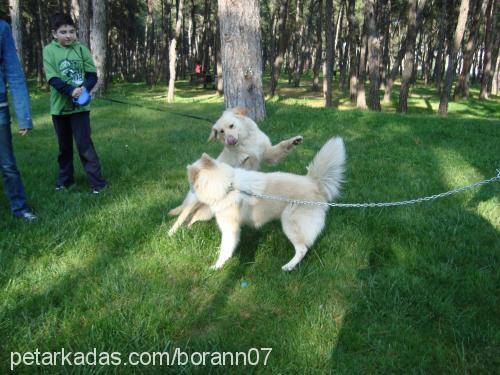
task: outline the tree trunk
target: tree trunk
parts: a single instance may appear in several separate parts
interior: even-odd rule
[[[439,108],[439,114],[446,117],[448,108],[448,99],[450,92],[454,75],[458,51],[461,45],[466,24],[469,6],[469,0],[461,0],[460,9],[457,24],[454,35],[453,42],[449,56],[448,68],[447,68],[444,86],[441,93]]]
[[[335,28],[334,40],[333,49],[333,58],[332,67],[334,77],[335,75],[335,65],[340,66],[340,60],[342,57],[342,50],[339,39],[340,39],[342,32],[342,26],[344,14],[344,0],[341,0],[339,7],[339,12],[336,23]],[[339,60],[336,59],[336,51],[339,50]],[[334,12],[332,9],[332,16]]]
[[[401,47],[395,59],[389,75],[388,76],[385,83],[384,100],[383,98],[384,103],[390,103],[391,101],[393,84],[396,79],[398,75],[402,60],[406,52],[406,44],[407,42],[405,37],[401,43]]]
[[[45,38],[46,33],[45,31],[45,27],[42,10],[42,3],[41,5],[42,0],[37,0],[37,14],[38,36],[38,40],[40,47],[40,54],[43,48],[46,43]],[[43,60],[41,57],[37,66],[37,85],[40,86],[43,84],[45,78],[43,71]]]
[[[145,70],[144,75],[146,79],[146,84],[151,87],[154,83],[154,66],[155,44],[156,44],[155,37],[155,28],[153,12],[153,0],[147,0],[146,5],[147,10],[145,24],[145,46],[143,55],[144,57],[144,62],[143,66]]]
[[[430,79],[430,74],[433,62],[434,56],[434,47],[435,47],[432,35],[428,35],[427,38],[427,54],[424,62],[423,71],[423,76],[424,84],[426,85],[429,83]]]
[[[348,16],[349,42],[349,59],[350,71],[349,85],[350,97],[351,101],[355,100],[357,96],[358,67],[357,60],[356,49],[357,51],[357,42],[358,28],[356,19],[355,14],[355,0],[348,0],[348,8],[347,12]]]
[[[197,58],[201,63],[203,71],[208,73],[211,69],[211,63],[209,54],[211,49],[210,47],[212,39],[212,25],[210,16],[211,2],[210,0],[205,0],[204,6],[203,27],[201,42],[200,46],[197,47]]]
[[[496,4],[497,0],[488,0],[486,11],[486,19],[485,44],[484,49],[485,49],[483,65],[483,71],[481,81],[480,100],[488,99],[488,84],[491,79],[493,75],[492,66],[492,60],[493,44],[495,31],[495,27],[494,23],[496,12],[495,14]]]
[[[422,52],[421,52],[423,33],[417,33],[418,45],[417,43],[416,49],[414,55],[414,61],[412,74],[410,82],[410,84],[414,84],[416,81],[418,77],[417,76],[418,65],[422,58]],[[423,66],[423,64],[420,65]]]
[[[358,72],[358,79],[356,93],[356,102],[357,108],[365,109],[367,108],[366,101],[365,87],[366,75],[367,44],[368,35],[367,37],[366,16],[365,21],[362,29],[362,33],[360,47],[360,52]]]
[[[107,71],[106,73],[107,41],[107,13],[106,0],[92,0],[92,7],[93,11],[90,38],[91,49],[99,80],[93,90],[95,96],[101,96],[105,93],[106,89]]]
[[[500,61],[497,57],[496,62],[497,60],[496,64],[495,73],[493,77],[491,94],[492,93],[494,95],[498,95],[498,90],[500,83]]]
[[[260,34],[260,17],[258,0],[248,0],[244,2],[234,2],[230,0],[218,0],[218,11],[220,23],[221,51],[224,88],[224,96],[225,108],[230,108],[242,105],[248,109],[250,117],[257,121],[264,119],[266,115],[265,104],[262,83],[262,54]]]
[[[289,4],[289,0],[281,0],[280,6],[279,27],[279,44],[277,54],[274,60],[272,68],[272,72],[270,86],[270,95],[272,98],[275,94],[279,79],[282,65],[284,61],[284,57],[288,41],[287,28],[287,20]]]
[[[390,67],[390,56],[389,52],[390,48],[390,41],[391,19],[391,0],[387,0],[387,3],[383,11],[383,16],[380,23],[381,30],[384,29],[383,38],[383,44],[382,63],[380,69],[381,82],[385,85],[387,77],[387,72]]]
[[[380,39],[376,19],[376,7],[375,0],[365,0],[365,14],[368,42],[368,62],[370,82],[370,93],[369,108],[373,110],[379,111],[381,110],[379,94],[380,84]]]
[[[500,46],[500,42],[497,37],[493,53],[492,64],[492,73],[493,71],[492,78],[488,85],[488,93],[497,95],[496,94],[498,90],[498,86],[496,86],[498,75],[498,61]],[[495,35],[498,35],[498,31],[497,29],[497,34]]]
[[[191,62],[190,69],[194,68],[194,63],[193,59],[199,58],[198,54],[198,50],[196,40],[197,32],[196,11],[196,7],[195,0],[191,0],[191,9],[190,16],[191,32],[189,38],[190,38],[189,45],[189,53]]]
[[[215,55],[216,53],[216,64],[217,84],[217,91],[219,95],[223,95],[223,83],[222,68],[222,64],[220,36],[220,30],[219,17],[217,17],[216,24],[216,38],[215,36],[216,41],[215,45],[216,50]]]
[[[78,30],[78,37],[80,42],[90,48],[90,22],[91,8],[89,0],[79,0],[79,7]]]
[[[184,0],[178,0],[177,7],[177,14],[175,32],[173,37],[170,43],[169,52],[169,69],[170,73],[168,89],[167,98],[167,103],[174,103],[174,95],[176,75],[177,55],[177,42],[179,39],[181,32],[183,13]]]
[[[392,90],[393,84],[397,77],[401,66],[402,61],[405,56],[408,49],[407,44],[407,36],[405,36],[401,43],[401,47],[394,61],[393,66],[385,84],[384,103],[391,103]],[[422,13],[425,5],[426,0],[420,0],[417,7],[416,14],[416,22],[415,37],[421,24]],[[416,44],[414,40],[413,45]],[[412,49],[414,50],[414,46]]]
[[[470,29],[469,36],[463,54],[463,63],[462,70],[455,88],[454,95],[455,99],[465,98],[469,98],[469,79],[471,67],[476,46],[476,42],[479,30],[482,0],[473,0],[471,6]]]
[[[438,35],[438,39],[436,59],[435,67],[433,76],[436,87],[439,91],[441,87],[441,84],[443,68],[445,58],[444,57],[444,51],[446,36],[448,11],[447,13],[447,0],[442,0],[441,12],[440,16]]]
[[[297,37],[296,56],[296,63],[295,70],[293,76],[293,87],[299,87],[302,73],[303,69],[304,61],[305,50],[306,24],[302,8],[303,8],[303,4],[299,0],[297,3],[297,26],[299,29]],[[313,1],[310,2],[313,4]]]
[[[315,58],[313,66],[313,85],[312,87],[313,91],[319,91],[319,78],[323,52],[322,37],[323,11],[322,0],[318,0],[318,14],[316,20],[316,38],[315,45],[316,43],[315,54]]]
[[[333,31],[333,0],[325,0],[325,27],[326,41],[325,39],[326,47],[326,57],[324,65],[324,72],[323,91],[325,107],[332,107],[332,76],[334,48]]]
[[[11,26],[13,38],[16,46],[17,52],[18,57],[21,64],[24,68],[23,59],[23,53],[22,34],[21,15],[21,11],[20,0],[9,0],[9,4],[11,21]]]
[[[410,0],[409,4],[408,13],[406,44],[406,50],[404,63],[404,67],[397,111],[403,113],[407,113],[407,103],[411,81],[414,68],[416,35],[417,29],[417,0]],[[425,0],[420,0],[419,7],[423,3],[425,3]]]

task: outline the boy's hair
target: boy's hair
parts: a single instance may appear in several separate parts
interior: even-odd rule
[[[52,30],[56,31],[62,26],[66,25],[75,26],[75,24],[73,20],[70,15],[61,13],[60,13],[53,15],[50,20],[50,22]]]

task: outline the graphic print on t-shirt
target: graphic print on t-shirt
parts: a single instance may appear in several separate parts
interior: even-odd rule
[[[80,86],[84,81],[83,71],[81,65],[82,65],[81,61],[64,59],[59,62],[59,70],[64,77],[67,77],[74,86]]]

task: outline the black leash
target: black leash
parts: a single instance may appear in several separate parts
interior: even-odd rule
[[[97,99],[110,102],[112,103],[116,103],[125,105],[138,107],[161,112],[172,114],[179,116],[185,117],[207,122],[211,124],[212,124],[216,121],[203,117],[177,112],[168,110],[168,111],[164,109],[156,107],[151,107],[140,104],[126,102],[120,100],[103,97],[98,97]]]

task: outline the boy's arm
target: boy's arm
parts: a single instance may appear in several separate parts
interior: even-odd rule
[[[75,89],[75,87],[65,82],[61,79],[57,77],[53,77],[47,82],[58,91],[63,94],[70,96],[72,96],[72,94]]]
[[[89,94],[96,84],[98,80],[97,73],[93,72],[85,72],[85,80],[83,84]]]

